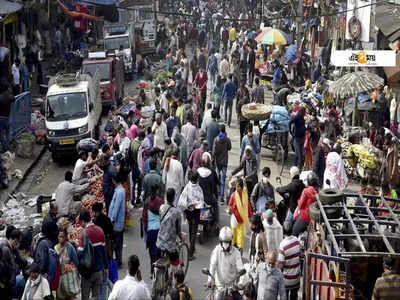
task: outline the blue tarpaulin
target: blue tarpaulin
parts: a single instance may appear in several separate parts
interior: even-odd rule
[[[119,5],[119,1],[115,0],[83,0],[78,2],[81,4],[85,4],[94,6],[98,5],[102,6],[115,5],[118,7]]]
[[[11,140],[14,140],[21,134],[26,130],[31,123],[31,114],[32,96],[31,92],[24,92],[24,93],[17,95],[13,104],[12,103],[10,118],[10,134]]]
[[[296,46],[292,44],[287,49],[285,53],[285,60],[287,64],[290,64],[296,59],[297,55],[297,50]]]

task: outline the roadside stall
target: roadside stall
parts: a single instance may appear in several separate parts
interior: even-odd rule
[[[309,226],[303,270],[303,285],[304,289],[303,298],[307,300],[314,299],[371,299],[372,293],[376,279],[381,276],[383,269],[383,257],[388,255],[395,256],[400,263],[400,220],[399,216],[400,200],[377,196],[354,194],[344,194],[339,191],[331,189],[325,189],[318,194],[316,202],[310,206],[310,216],[312,220]]]

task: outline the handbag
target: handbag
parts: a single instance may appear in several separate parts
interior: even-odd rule
[[[61,275],[60,285],[56,295],[60,298],[66,297],[64,298],[66,299],[79,293],[80,291],[80,284],[79,275],[77,270],[73,264],[73,268],[71,267],[69,271]],[[67,265],[70,266],[72,265]]]

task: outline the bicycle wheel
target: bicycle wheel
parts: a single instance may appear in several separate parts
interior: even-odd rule
[[[152,286],[152,299],[164,299],[164,295],[163,290],[164,292],[164,288],[165,282],[164,284],[165,278],[165,271],[166,270],[158,269],[155,274],[155,277]]]
[[[285,157],[284,159],[285,153],[285,152],[282,146],[283,145],[279,145],[281,144],[277,145],[277,148],[275,152],[275,160],[277,168],[280,177],[282,175],[284,167]]]
[[[186,275],[188,270],[189,264],[189,248],[187,244],[186,243],[182,243],[179,247],[179,259],[181,264],[182,270],[184,271],[185,277]]]

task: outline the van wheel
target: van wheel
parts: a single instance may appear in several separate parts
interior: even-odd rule
[[[55,152],[51,152],[51,156],[52,160],[54,163],[58,163],[59,157]]]

